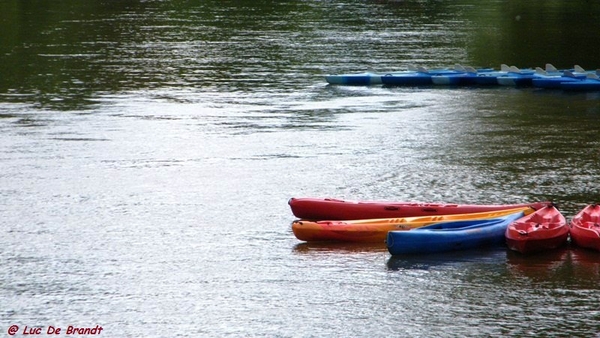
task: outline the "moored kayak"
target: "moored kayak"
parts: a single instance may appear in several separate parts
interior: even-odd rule
[[[340,74],[336,74],[326,75],[325,78],[327,83],[334,85],[361,86],[365,86],[382,84],[381,78],[384,76],[401,75],[410,74],[415,74],[417,71],[400,71],[388,73],[382,73],[372,72],[367,72],[360,73]]]
[[[431,78],[432,74],[427,72],[412,72],[414,73],[396,74],[387,74],[381,78],[382,84],[390,86],[418,86],[431,85],[432,83]]]
[[[475,80],[479,75],[479,71],[471,67],[465,67],[465,72],[460,73],[442,74],[432,75],[431,79],[433,84],[436,85],[461,86],[468,85],[472,85],[476,83]]]
[[[326,75],[325,77],[326,81],[330,84],[339,85],[347,85],[364,86],[377,84],[381,84],[381,74],[370,72],[363,72],[365,73],[346,74]]]
[[[574,82],[580,80],[585,79],[589,73],[594,73],[590,71],[587,71],[580,66],[576,64],[573,69],[565,70],[557,70],[551,64],[550,66],[555,70],[548,70],[549,64],[547,64],[546,71],[542,72],[538,72],[538,76],[532,80],[532,85],[537,88],[554,89],[561,89],[560,84],[564,82]]]
[[[532,83],[533,87],[539,88],[550,89],[561,89],[561,83],[568,82],[575,82],[580,80],[585,77],[571,77],[567,75],[562,75],[560,76],[542,76],[532,79]]]
[[[517,212],[521,210],[529,212],[534,211],[530,207],[476,213],[446,215],[424,216],[395,218],[337,221],[315,221],[297,220],[292,223],[292,229],[294,234],[299,240],[306,241],[334,241],[357,242],[384,242],[389,231],[396,230],[408,230],[436,223],[463,220],[469,220],[490,219],[505,216]]]
[[[350,220],[383,218],[406,217],[436,215],[443,215],[473,213],[524,207],[531,207],[536,210],[542,208],[551,202],[546,201],[529,203],[511,204],[490,204],[486,205],[434,203],[404,202],[372,201],[356,201],[328,198],[291,198],[287,201],[293,213],[297,218],[309,220]]]
[[[523,210],[506,216],[492,219],[478,220],[470,220],[438,223],[406,231],[389,231],[386,240],[386,245],[390,254],[395,255],[432,253],[498,246],[504,243],[505,239],[505,232],[508,225],[513,221],[527,215]]]
[[[516,67],[511,67],[508,73],[497,78],[498,85],[503,86],[524,87],[533,86],[535,81],[540,79],[561,78],[567,70],[559,70],[551,64],[547,62],[545,69],[538,67],[535,68],[535,72],[529,69],[523,70]],[[585,72],[585,70],[579,66],[575,65],[573,72],[580,74],[579,72]],[[546,83],[544,82],[538,82],[540,87]],[[570,76],[575,77],[574,73],[570,73]]]
[[[511,74],[497,77],[498,85],[503,86],[507,86],[524,87],[532,85],[532,80],[539,76],[533,74]]]
[[[461,74],[466,73],[465,67],[461,65],[456,65],[452,68],[442,69],[432,69],[430,70],[423,67],[417,67],[413,73],[397,74],[387,74],[381,78],[382,84],[389,86],[424,86],[433,84],[432,77],[440,75]]]
[[[590,73],[583,79],[577,81],[565,82],[560,83],[560,88],[567,91],[596,91],[600,90],[600,78],[597,74]]]
[[[497,81],[498,85],[503,86],[509,86],[522,87],[531,86],[533,79],[546,75],[546,72],[540,68],[536,68],[536,70],[522,70],[516,67],[512,66],[507,74],[502,75],[497,77]]]
[[[509,66],[505,64],[502,64],[500,70],[501,71],[495,71],[479,73],[477,77],[474,79],[476,84],[481,85],[494,85],[494,86],[498,85],[498,78],[501,77],[519,75],[529,75],[534,73],[536,71],[530,69],[522,70],[514,66]]]
[[[567,243],[569,233],[569,229],[566,219],[554,205],[549,205],[513,222],[507,227],[505,236],[507,245],[511,250],[517,251],[525,254],[554,249],[562,246]]]
[[[414,84],[431,83],[430,78],[430,74],[436,74],[440,72],[447,72],[450,70],[444,69],[427,70],[425,67],[418,67],[411,64],[406,71],[397,71],[381,73],[381,72],[370,71],[359,73],[335,74],[326,75],[325,78],[328,83],[334,85],[361,86],[365,86],[383,84],[382,77],[397,77],[409,84]]]
[[[600,252],[600,205],[596,204],[591,204],[582,209],[570,222],[570,235],[572,243],[577,246],[592,249]]]

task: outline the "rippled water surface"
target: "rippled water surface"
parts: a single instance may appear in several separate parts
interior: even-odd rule
[[[300,243],[289,229],[293,217],[286,202],[291,196],[466,203],[516,203],[535,200],[554,200],[568,219],[587,203],[600,201],[599,94],[536,90],[531,88],[406,88],[329,86],[323,76],[330,73],[403,70],[410,64],[438,67],[460,64],[497,68],[502,62],[525,68],[551,63],[562,69],[578,64],[589,70],[600,66],[597,52],[600,6],[592,1],[557,2],[487,1],[278,1],[167,1],[26,2],[14,0],[0,3],[0,335],[16,324],[18,337],[26,327],[103,327],[102,335],[110,337],[329,337],[597,336],[600,332],[599,298],[600,253],[570,248],[527,258],[500,248],[428,256],[390,257],[384,244],[365,245]]]

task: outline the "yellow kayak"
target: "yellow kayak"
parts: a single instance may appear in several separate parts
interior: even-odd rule
[[[336,241],[359,242],[384,242],[387,236],[388,231],[397,230],[407,230],[441,222],[468,220],[490,219],[504,216],[519,212],[523,212],[527,215],[535,211],[530,206],[510,209],[500,210],[485,212],[447,215],[421,216],[398,218],[365,219],[361,220],[331,221],[314,221],[296,220],[292,222],[292,229],[294,234],[299,240],[306,241]]]

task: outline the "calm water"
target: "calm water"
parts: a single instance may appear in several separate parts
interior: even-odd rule
[[[589,70],[600,66],[597,48],[600,42],[600,5],[593,1],[546,2],[450,0],[430,1],[173,1],[1,1],[0,5],[0,335],[6,335],[11,325],[19,326],[16,336],[22,336],[24,328],[59,328],[103,326],[103,337],[332,337],[600,336],[600,253],[569,249],[525,258],[501,248],[429,256],[391,257],[384,245],[310,244],[299,242],[289,229],[293,217],[286,203],[290,196],[467,203],[513,203],[536,200],[554,200],[569,219],[587,203],[600,201],[600,94],[506,88],[403,88],[326,86],[324,75],[329,73],[404,70],[410,63],[432,67],[456,64],[499,68],[501,62],[525,68],[551,63],[562,69],[578,64]]]

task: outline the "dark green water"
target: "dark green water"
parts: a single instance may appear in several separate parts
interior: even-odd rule
[[[390,257],[384,244],[367,246],[300,243],[291,233],[288,198],[303,196],[461,203],[516,203],[534,200],[554,200],[568,219],[587,203],[600,201],[600,93],[569,93],[521,88],[401,88],[328,86],[323,76],[330,73],[404,70],[409,64],[437,67],[459,64],[498,68],[501,62],[523,68],[541,66],[599,68],[600,5],[593,1],[229,1],[0,1],[0,332],[5,335],[11,325],[34,327],[102,326],[107,337],[251,337],[372,337],[597,336],[600,332],[598,305],[600,253],[569,249],[524,258],[503,248],[425,257]]]

